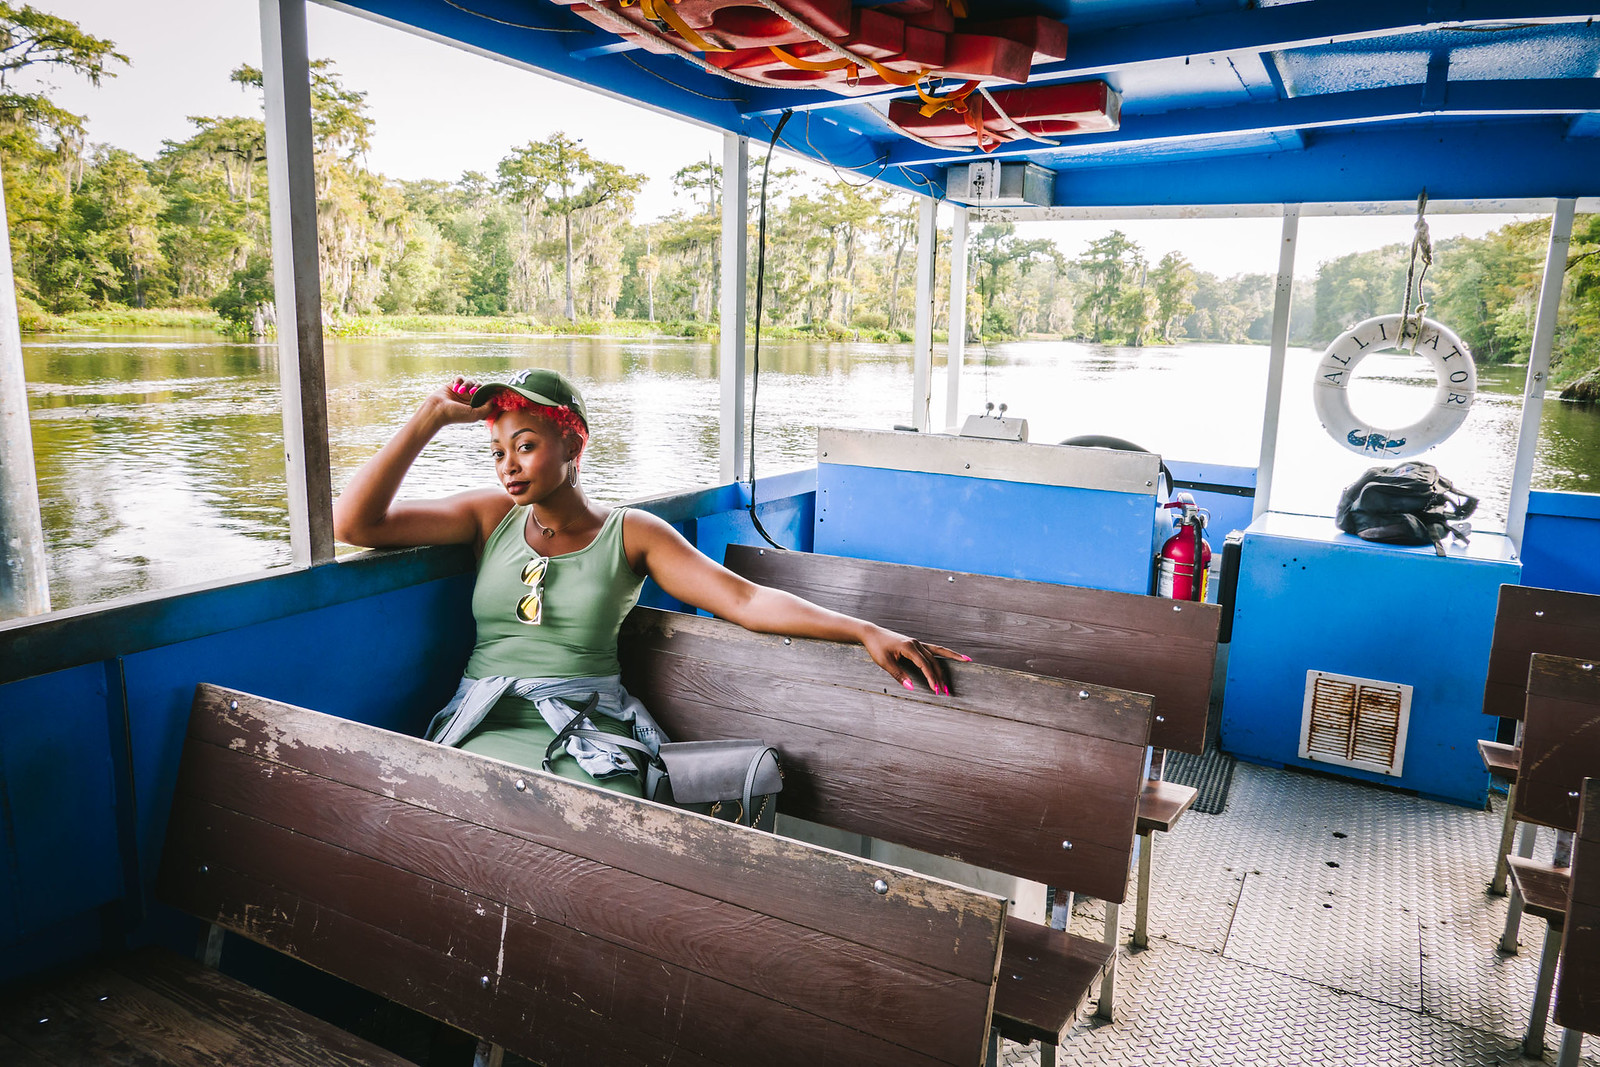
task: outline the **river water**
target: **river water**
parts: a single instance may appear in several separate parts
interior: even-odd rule
[[[290,561],[276,347],[227,341],[207,332],[144,331],[116,335],[31,337],[23,345],[53,606],[59,609],[286,565]],[[402,424],[424,394],[458,374],[490,381],[525,366],[553,366],[577,381],[588,399],[593,437],[582,471],[590,496],[609,504],[716,482],[719,398],[714,348],[705,342],[592,338],[562,339],[441,335],[329,341],[326,347],[331,453],[336,488]],[[1092,433],[1124,437],[1172,459],[1253,467],[1258,457],[1268,353],[1265,347],[1201,344],[1142,349],[1033,341],[969,350],[961,384],[964,416],[991,401],[1028,420],[1035,443]],[[762,347],[756,473],[769,474],[813,464],[817,425],[884,428],[910,421],[912,370],[909,345],[767,342]],[[1475,526],[1503,530],[1521,406],[1522,367],[1480,368],[1480,394],[1462,430],[1423,458],[1482,501]],[[1291,349],[1285,377],[1274,508],[1330,515],[1341,488],[1378,460],[1345,452],[1322,433],[1309,400],[1316,352]],[[1600,412],[1552,400],[1546,403],[1534,487],[1600,490]],[[1365,361],[1350,389],[1355,410],[1382,426],[1403,426],[1421,416],[1432,394],[1433,372],[1421,357],[1378,356]],[[407,477],[402,496],[426,496],[495,483],[482,426],[458,426],[441,433]],[[946,375],[939,346],[934,411],[944,412]]]

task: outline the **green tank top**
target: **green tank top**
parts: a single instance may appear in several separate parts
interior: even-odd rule
[[[623,517],[627,508],[612,509],[595,541],[581,550],[549,558],[543,580],[542,617],[538,626],[522,622],[517,615],[518,602],[532,591],[521,579],[526,564],[540,555],[527,542],[525,534],[528,506],[514,506],[488,539],[478,569],[471,605],[476,623],[476,642],[464,674],[469,679],[497,676],[532,678],[572,678],[619,674],[617,638],[621,623],[637,602],[643,581],[629,566],[623,546]]]

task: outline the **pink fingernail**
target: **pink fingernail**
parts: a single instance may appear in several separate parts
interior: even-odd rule
[[[915,687],[911,681],[907,679],[908,680],[902,680],[902,684],[907,690],[914,691]]]
[[[958,654],[959,658],[960,659],[965,662],[972,662],[972,658],[969,656],[961,654]]]

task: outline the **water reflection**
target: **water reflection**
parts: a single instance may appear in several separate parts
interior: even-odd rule
[[[276,348],[230,343],[203,332],[144,331],[117,336],[32,338],[24,347],[53,603],[60,608],[287,564],[290,557]],[[712,344],[654,339],[475,337],[439,335],[329,341],[326,350],[333,481],[340,487],[412,412],[422,396],[457,374],[494,380],[524,366],[553,366],[579,381],[589,399],[594,435],[583,472],[592,495],[606,503],[706,485],[717,481],[720,402]],[[993,401],[1030,420],[1032,441],[1049,442],[1080,434],[1112,434],[1176,458],[1254,467],[1259,447],[1268,350],[1260,346],[1199,344],[1147,349],[1056,343],[975,346],[962,373],[962,411],[974,413]],[[884,427],[909,421],[912,372],[908,345],[763,343],[756,469],[769,474],[813,463],[817,425]],[[1461,431],[1426,458],[1483,500],[1479,528],[1503,527],[1520,407],[1522,368],[1480,368],[1480,395]],[[1330,514],[1340,488],[1377,460],[1350,454],[1326,439],[1308,401],[1317,353],[1292,349],[1286,371],[1275,504],[1289,510]],[[1600,413],[1553,400],[1547,403],[1535,486],[1587,490],[1600,466]],[[481,426],[447,428],[414,466],[401,494],[420,497],[495,483]],[[1353,405],[1383,426],[1414,421],[1433,387],[1426,360],[1375,356],[1366,362]],[[936,365],[934,411],[944,410],[945,370]]]

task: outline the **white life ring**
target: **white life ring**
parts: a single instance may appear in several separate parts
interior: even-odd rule
[[[1330,344],[1317,365],[1313,392],[1314,406],[1324,429],[1337,443],[1358,454],[1403,458],[1418,455],[1449,438],[1463,423],[1477,391],[1476,369],[1467,345],[1448,328],[1431,319],[1423,319],[1415,350],[1430,359],[1438,380],[1431,407],[1421,420],[1396,430],[1378,429],[1356,418],[1349,405],[1348,384],[1358,362],[1373,352],[1400,347],[1401,314],[1369,318],[1343,333]]]

